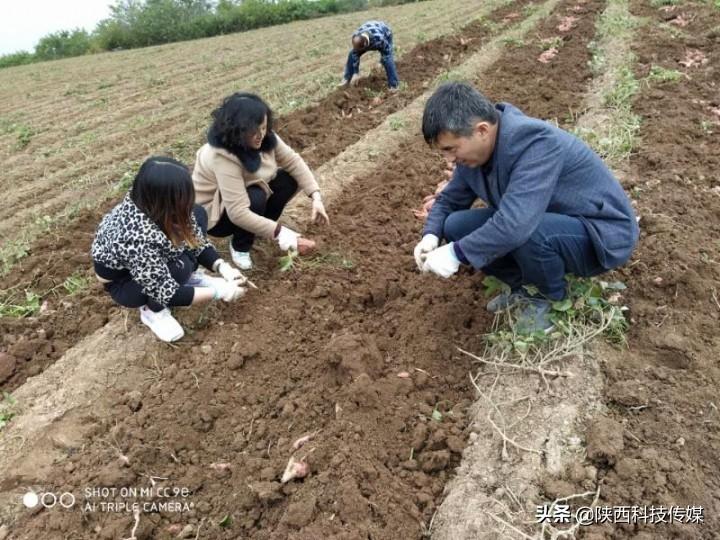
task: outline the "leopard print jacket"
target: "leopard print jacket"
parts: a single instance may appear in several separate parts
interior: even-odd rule
[[[128,270],[132,279],[142,287],[144,293],[160,304],[166,306],[181,285],[172,277],[167,264],[180,257],[186,250],[197,257],[208,248],[215,250],[192,215],[192,222],[196,237],[201,241],[197,248],[190,248],[186,245],[175,246],[160,228],[135,205],[128,193],[123,201],[106,214],[99,225],[91,249],[91,255],[94,260],[109,268],[117,270]]]

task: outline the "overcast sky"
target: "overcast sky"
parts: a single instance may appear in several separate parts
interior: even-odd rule
[[[78,27],[91,31],[100,20],[107,18],[110,12],[108,5],[114,2],[110,0],[0,0],[0,55],[11,53],[21,50],[32,52],[39,39],[47,34],[61,30],[71,30]]]

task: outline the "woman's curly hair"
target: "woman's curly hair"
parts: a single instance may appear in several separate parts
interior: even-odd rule
[[[247,157],[260,152],[272,151],[278,142],[273,131],[273,113],[269,106],[257,95],[245,92],[237,92],[223,99],[223,104],[212,112],[212,122],[208,132],[208,142],[213,146],[222,148],[234,154],[245,163]],[[265,117],[267,117],[267,131],[259,150],[248,147],[246,143],[250,137],[257,133]]]

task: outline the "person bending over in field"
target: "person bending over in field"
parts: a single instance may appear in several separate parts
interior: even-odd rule
[[[360,57],[368,51],[378,51],[381,55],[381,62],[386,72],[389,88],[393,91],[397,90],[399,83],[393,53],[393,41],[392,32],[388,25],[381,21],[368,21],[358,28],[353,34],[351,40],[352,48],[348,55],[344,76],[339,86],[356,85],[359,79]]]
[[[189,305],[219,299],[230,302],[242,297],[246,290],[241,286],[246,280],[239,271],[220,258],[206,237],[207,215],[203,208],[193,204],[194,196],[193,183],[188,169],[178,161],[164,157],[151,157],[142,164],[129,192],[120,203],[104,216],[97,230],[91,251],[96,276],[115,302],[125,307],[140,308],[140,318],[161,341],[172,342],[184,336],[184,330],[170,312],[168,307]],[[196,271],[199,264],[220,274],[220,278],[211,277]]]
[[[511,307],[518,310],[517,329],[522,332],[549,331],[552,327],[549,315],[552,302],[565,298],[565,273],[588,277],[613,269],[628,261],[638,240],[639,230],[631,204],[621,186],[600,158],[581,140],[549,123],[529,117],[508,103],[494,104],[469,84],[454,82],[440,86],[426,104],[422,121],[422,132],[427,143],[437,147],[456,167],[450,182],[438,196],[429,213],[421,239],[413,252],[419,269],[447,278],[456,273],[462,263],[498,278],[509,286],[509,290],[492,299],[486,307],[495,313]],[[533,285],[541,294],[531,297],[524,285]],[[470,208],[478,198],[486,203],[487,208]],[[441,238],[448,242],[438,248]]]
[[[293,250],[302,254],[314,248],[314,242],[301,238],[300,234],[277,222],[287,204],[301,188],[312,200],[311,221],[329,223],[317,181],[305,161],[273,131],[273,113],[266,103],[256,95],[248,93],[235,93],[224,100],[221,106],[212,113],[213,120],[207,135],[208,142],[198,150],[193,175],[197,203],[205,208],[209,216],[209,234],[218,237],[230,237],[230,251],[233,262],[242,270],[252,269],[250,252],[256,236],[275,239],[282,251]]]

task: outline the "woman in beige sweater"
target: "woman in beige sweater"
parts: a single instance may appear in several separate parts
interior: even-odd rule
[[[273,130],[273,113],[266,103],[257,95],[242,92],[231,95],[212,114],[213,121],[208,132],[208,142],[198,150],[193,176],[197,204],[206,209],[209,218],[208,233],[217,237],[230,237],[230,251],[233,261],[239,268],[247,270],[252,267],[250,251],[256,236],[275,239],[282,250],[298,250],[298,240],[303,243],[299,233],[277,223],[286,205],[300,189],[312,199],[312,220],[329,223],[317,181],[302,157],[290,148]]]

